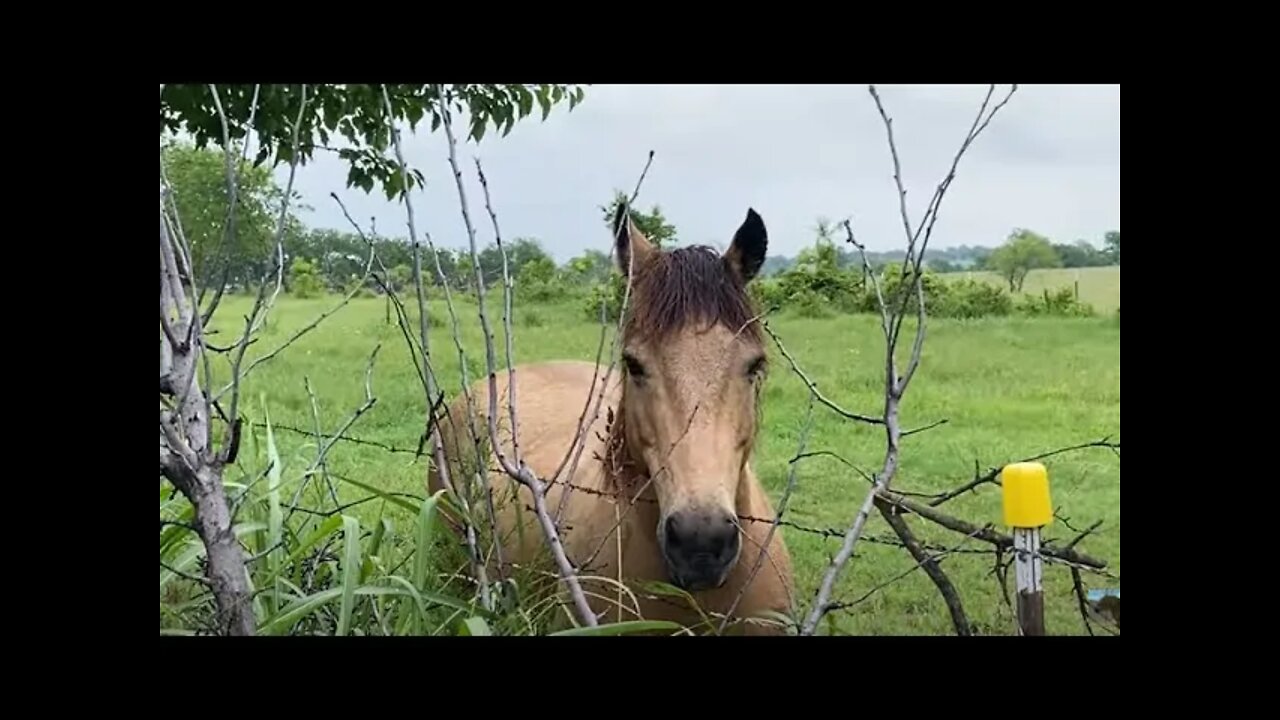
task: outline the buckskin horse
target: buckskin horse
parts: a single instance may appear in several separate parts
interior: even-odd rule
[[[546,508],[558,517],[563,551],[578,570],[591,607],[604,622],[642,618],[672,620],[701,633],[709,616],[713,632],[732,607],[734,619],[774,613],[790,616],[794,603],[793,570],[780,527],[771,536],[763,561],[756,565],[774,519],[773,506],[749,463],[758,428],[760,396],[766,368],[765,343],[746,285],[760,270],[767,251],[767,230],[761,217],[750,208],[724,254],[706,246],[660,250],[638,229],[622,203],[612,222],[618,268],[633,284],[621,332],[622,373],[614,372],[604,388],[605,368],[591,362],[555,361],[517,365],[515,375],[519,454],[528,467],[546,483]],[[530,490],[499,469],[488,434],[489,380],[485,377],[453,400],[437,424],[452,484],[477,485],[476,463],[484,464],[493,504],[481,494],[473,499],[472,517],[495,522],[503,546],[485,562],[492,578],[498,554],[506,565],[530,565],[547,549]],[[622,593],[589,577],[608,577],[628,585],[659,581],[689,593],[703,612],[668,594],[636,592],[619,604]],[[507,372],[498,369],[498,437],[508,459],[512,454]],[[776,619],[769,623],[737,622],[730,631],[754,635],[783,633]],[[433,493],[445,485],[434,464],[428,480]],[[583,451],[571,458],[582,425],[588,423]],[[586,398],[593,410],[603,386],[603,410],[593,415],[582,407]]]

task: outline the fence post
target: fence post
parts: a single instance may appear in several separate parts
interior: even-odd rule
[[[1040,463],[1026,462],[1006,465],[1001,472],[1004,523],[1013,530],[1017,595],[1017,621],[1020,634],[1026,636],[1043,636],[1045,632],[1042,577],[1043,565],[1040,555],[1040,530],[1051,523],[1053,518],[1047,469]]]

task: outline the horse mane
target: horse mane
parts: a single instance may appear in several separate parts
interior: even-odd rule
[[[660,341],[694,321],[710,325],[723,324],[735,332],[742,332],[755,342],[763,344],[763,340],[759,324],[752,321],[755,317],[754,307],[741,276],[715,249],[703,244],[659,252],[635,271],[627,317],[623,327],[624,337],[633,336]]]

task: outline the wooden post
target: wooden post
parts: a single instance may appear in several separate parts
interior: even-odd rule
[[[1001,473],[1004,523],[1012,529],[1014,539],[1015,569],[1017,592],[1017,618],[1019,633],[1025,636],[1040,636],[1045,634],[1043,595],[1043,563],[1039,554],[1041,528],[1050,524],[1053,518],[1047,470],[1041,463],[1013,463],[1004,467]]]

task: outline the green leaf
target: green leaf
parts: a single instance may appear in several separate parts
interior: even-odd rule
[[[391,521],[386,518],[381,518],[375,526],[370,540],[369,547],[363,558],[360,579],[361,583],[367,582],[379,563],[374,562],[378,559],[378,553],[386,533],[391,530]]]
[[[431,551],[434,534],[439,500],[444,491],[442,488],[424,500],[418,519],[414,564],[414,586],[425,592],[430,569]]]
[[[462,636],[491,636],[492,632],[486,621],[482,618],[475,616],[467,618],[461,622],[458,634]]]
[[[540,86],[536,92],[536,99],[542,111],[542,121],[545,121],[549,115],[552,105],[546,86]]]
[[[349,631],[356,590],[359,585],[361,551],[360,542],[360,525],[358,519],[344,514],[343,519],[345,546],[343,569],[343,577],[342,598],[338,621],[337,636],[346,636]]]
[[[692,599],[692,596],[687,592],[675,586],[665,582],[655,580],[642,582],[638,586],[644,591],[656,595],[668,597],[677,597],[687,599]]]
[[[579,627],[552,633],[551,636],[612,636],[632,633],[663,630],[678,631],[682,629],[681,625],[668,621],[646,620],[637,620],[614,623],[592,627]]]
[[[387,501],[411,512],[418,512],[420,508],[405,498],[390,494],[380,489],[352,478],[343,476],[338,478],[342,481],[350,484],[374,494]]]
[[[533,95],[528,89],[523,86],[516,86],[515,91],[518,97],[519,112],[521,117],[527,116],[532,110],[534,100]]]

